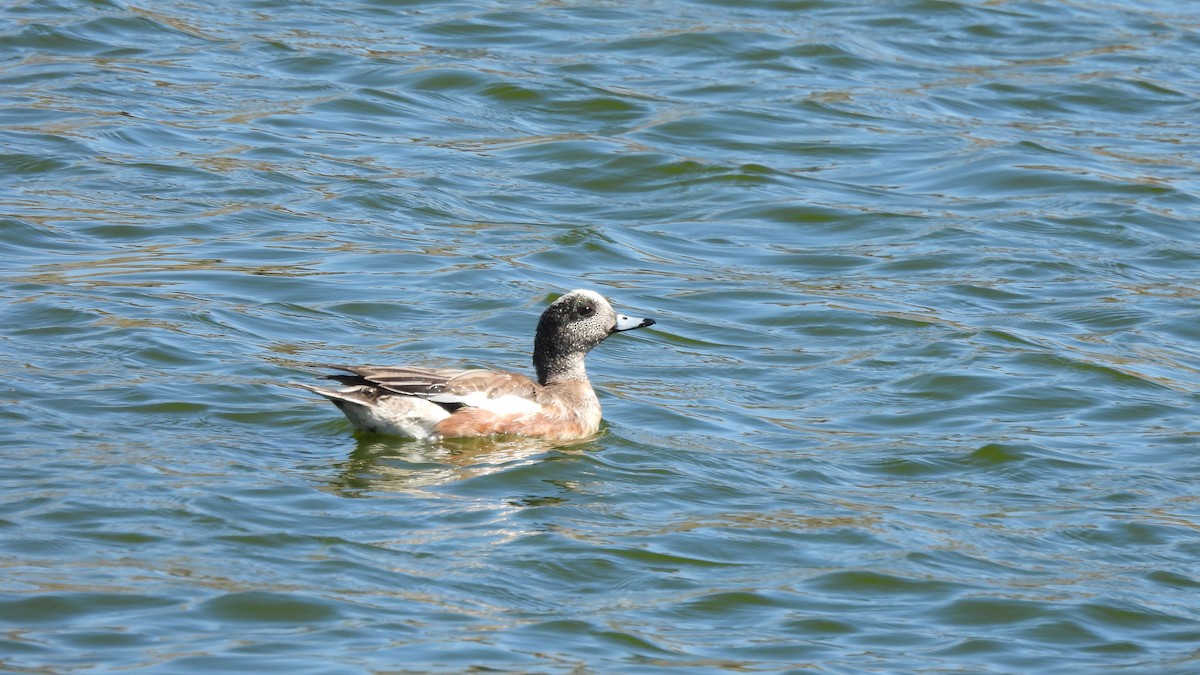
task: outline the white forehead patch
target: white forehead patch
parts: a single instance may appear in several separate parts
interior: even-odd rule
[[[561,300],[570,296],[574,296],[586,298],[601,306],[607,306],[608,304],[607,300],[598,293],[589,289],[578,289],[570,292],[561,298],[559,299]]]

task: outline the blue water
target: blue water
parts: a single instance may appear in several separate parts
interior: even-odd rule
[[[407,672],[1188,673],[1200,672],[1200,425],[1200,172],[1200,4],[1165,2],[664,2],[633,3],[209,2],[42,1],[0,5],[0,358],[6,378],[0,414],[0,671],[19,673]],[[355,433],[336,408],[284,383],[315,380],[314,362],[498,367],[528,373],[533,326],[549,299],[578,286],[601,290],[623,313],[656,318],[654,327],[610,338],[588,360],[606,414],[603,435],[585,442],[453,441],[432,445]]]

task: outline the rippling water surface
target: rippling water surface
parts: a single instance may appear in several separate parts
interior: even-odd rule
[[[484,2],[38,2],[0,6],[0,359],[6,376],[0,418],[0,670],[7,672],[654,672],[1200,672],[1200,322],[1200,8],[1179,2]],[[430,446],[355,434],[335,408],[282,383],[313,378],[308,362],[467,364],[526,371],[533,324],[549,298],[574,287],[594,287],[657,326],[609,340],[588,361],[606,413],[605,434],[586,443],[458,442]]]

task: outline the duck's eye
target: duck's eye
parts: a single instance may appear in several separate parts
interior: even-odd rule
[[[595,306],[590,304],[586,304],[581,306],[578,310],[578,314],[582,317],[591,317],[595,312]]]

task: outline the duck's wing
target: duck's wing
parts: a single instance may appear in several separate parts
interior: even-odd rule
[[[342,373],[328,376],[346,385],[374,387],[392,393],[423,398],[452,411],[464,406],[484,409],[495,412],[533,411],[538,406],[537,399],[540,385],[523,375],[504,371],[467,369],[352,366],[328,365]]]
[[[377,387],[395,393],[425,397],[443,391],[446,383],[455,376],[469,371],[458,369],[448,369],[392,367],[356,366],[327,364],[323,366],[343,372],[326,376],[348,386],[368,386]]]

